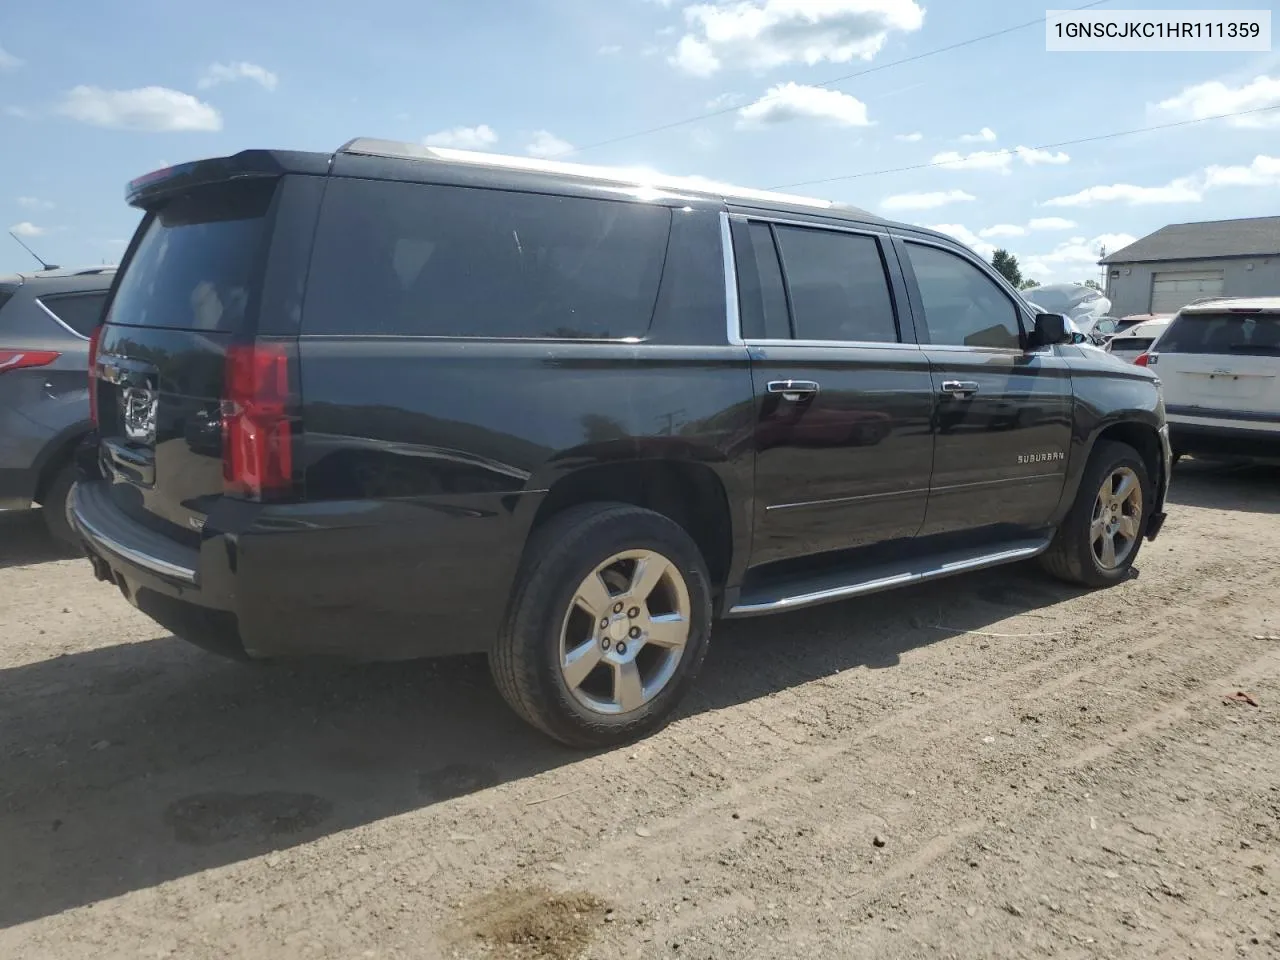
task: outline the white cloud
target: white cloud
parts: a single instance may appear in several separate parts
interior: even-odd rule
[[[946,166],[951,169],[968,170],[991,170],[1006,174],[1010,172],[1013,156],[1009,151],[977,151],[967,154],[954,151],[945,151],[935,155],[932,159],[932,163]]]
[[[526,147],[526,151],[529,155],[540,158],[550,158],[562,155],[573,151],[573,145],[545,130],[540,130],[535,132],[531,141]]]
[[[20,237],[35,237],[40,236],[48,232],[46,228],[40,227],[28,221],[23,221],[11,226],[10,231],[14,234]]]
[[[925,11],[913,0],[738,0],[726,3],[696,3],[683,10],[688,32],[682,37],[670,62],[696,76],[709,76],[726,62],[760,70],[801,63],[812,66],[822,62],[846,63],[856,58],[871,60],[882,48],[891,32],[911,32],[921,29]]]
[[[1199,202],[1202,198],[1201,187],[1190,176],[1175,180],[1164,186],[1148,187],[1125,184],[1101,185],[1089,187],[1074,194],[1052,198],[1044,202],[1041,206],[1060,207],[1089,207],[1097,204],[1118,202],[1130,205],[1144,205],[1168,203],[1184,203]]]
[[[23,66],[25,61],[10,53],[2,47],[0,47],[0,71],[14,71]]]
[[[1036,231],[1042,231],[1063,230],[1075,228],[1077,225],[1075,221],[1059,217],[1045,217],[1043,218],[1032,218],[1028,225],[1031,230]]]
[[[1234,127],[1259,128],[1267,126],[1280,126],[1280,78],[1258,76],[1250,82],[1238,87],[1231,87],[1220,81],[1214,81],[1188,87],[1176,95],[1156,104],[1153,109],[1187,119],[1201,119],[1225,114],[1271,107],[1278,109],[1230,118],[1227,122]]]
[[[690,74],[699,77],[709,77],[720,69],[721,63],[710,45],[690,35],[686,35],[678,42],[675,53],[669,59],[670,63]]]
[[[953,203],[975,201],[974,196],[962,190],[954,189],[945,191],[910,193],[894,195],[884,198],[880,205],[882,209],[893,211],[917,211],[934,209]]]
[[[1116,233],[1098,235],[1091,239],[1080,237],[1074,237],[1060,244],[1048,253],[1036,255],[1033,259],[1053,271],[1056,267],[1086,266],[1093,267],[1100,258],[1102,249],[1114,251],[1135,242],[1137,238],[1128,234]]]
[[[1209,189],[1232,186],[1250,186],[1255,187],[1280,186],[1280,157],[1257,155],[1249,166],[1208,166],[1204,172],[1204,188]]]
[[[850,95],[839,91],[787,82],[770,88],[760,99],[740,109],[738,125],[742,127],[771,125],[803,119],[823,120],[838,126],[866,126],[870,124],[865,103]]]
[[[226,63],[213,63],[205,72],[198,82],[199,89],[207,89],[221,84],[245,79],[256,82],[269,91],[274,91],[278,84],[278,78],[276,74],[259,65],[241,61]]]
[[[470,150],[483,150],[494,145],[499,140],[496,132],[486,124],[471,127],[461,126],[435,132],[423,138],[423,144],[427,146],[445,147]]]
[[[717,95],[706,102],[706,108],[712,110],[717,110],[731,108],[743,99],[740,94],[733,92],[726,92]]]
[[[985,259],[990,259],[996,248],[993,244],[986,242],[963,225],[957,224],[936,224],[928,228],[948,235],[967,245]]]
[[[997,138],[996,134],[990,127],[983,127],[978,133],[962,135],[958,138],[960,142],[994,142]]]
[[[105,90],[97,87],[81,85],[74,88],[67,93],[58,107],[59,112],[75,120],[99,127],[157,132],[196,131],[219,131],[222,127],[222,120],[218,110],[188,94],[162,87],[152,86],[130,90]]]
[[[603,56],[612,56],[620,54],[623,48],[619,45],[613,44],[605,45],[598,48],[597,53]]]
[[[1027,228],[1013,224],[999,224],[978,230],[978,236],[985,238],[1017,237],[1023,236],[1028,232]]]
[[[36,210],[46,210],[54,208],[55,204],[51,202],[32,196],[20,196],[16,198],[17,205],[25,209]]]
[[[951,169],[995,171],[1004,174],[1009,174],[1015,157],[1027,165],[1050,164],[1058,165],[1068,163],[1070,158],[1065,153],[1018,146],[1011,149],[988,151],[976,151],[966,154],[956,151],[946,151],[936,154],[932,159],[932,163],[946,166]]]
[[[919,132],[913,132],[911,133],[895,135],[894,139],[903,142],[920,142],[923,138],[923,134]]]
[[[1061,165],[1069,163],[1070,159],[1069,155],[1061,151],[1057,152],[1035,148],[1030,148],[1019,146],[1014,148],[1016,155],[1025,163],[1030,166],[1040,164]]]

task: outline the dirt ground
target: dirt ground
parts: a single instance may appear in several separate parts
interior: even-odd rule
[[[373,666],[249,666],[220,660],[169,637],[75,560],[57,560],[33,516],[0,516],[0,958],[727,958],[1227,957],[1280,955],[1280,471],[1185,463],[1177,471],[1166,533],[1142,550],[1137,577],[1110,592],[1073,592],[1027,568],[1005,568],[893,594],[718,628],[703,675],[681,717],[664,732],[631,748],[585,756],[557,747],[521,725],[502,705],[480,660]]]

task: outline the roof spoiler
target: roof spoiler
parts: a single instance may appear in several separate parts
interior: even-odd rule
[[[199,160],[167,167],[143,175],[128,182],[125,192],[126,201],[132,206],[144,208],[165,196],[207,184],[245,178],[278,177],[288,173],[324,174],[328,172],[329,155],[287,151],[261,150],[247,150],[230,156]]]

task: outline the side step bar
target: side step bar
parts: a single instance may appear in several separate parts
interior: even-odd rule
[[[994,549],[989,546],[977,551],[965,550],[874,567],[831,571],[807,579],[762,585],[749,593],[744,591],[739,600],[724,616],[736,618],[771,614],[850,598],[1032,558],[1048,550],[1052,537],[1041,539],[1010,541]]]

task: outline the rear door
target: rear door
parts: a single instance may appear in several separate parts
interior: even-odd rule
[[[756,511],[752,563],[758,564],[914,537],[924,519],[933,449],[929,426],[934,403],[928,363],[914,337],[902,282],[887,233],[872,227],[778,222],[746,215],[735,217],[733,227],[744,339],[750,351],[756,410]]]
[[[220,407],[227,347],[253,335],[279,179],[237,180],[200,186],[161,201],[147,212],[124,263],[100,336],[96,384],[101,443],[99,454],[117,505],[136,520],[180,540],[196,543],[206,514],[223,489],[222,445]]]
[[[1232,309],[1180,313],[1156,343],[1156,368],[1163,383],[1168,414],[1172,419],[1207,418],[1219,421],[1267,421],[1280,433],[1280,312]]]

